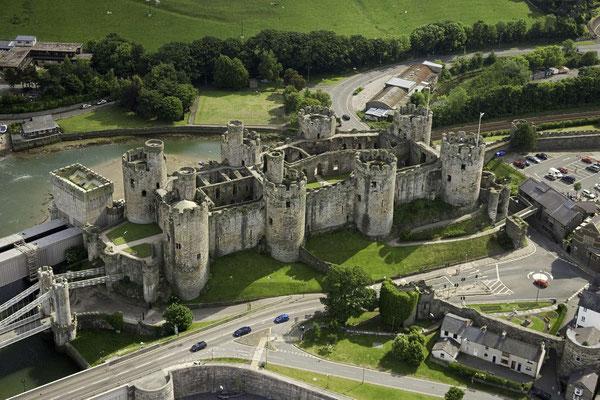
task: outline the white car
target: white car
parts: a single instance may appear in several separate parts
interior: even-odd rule
[[[596,194],[592,193],[590,190],[586,189],[585,188],[582,192],[583,196],[590,199],[593,199],[597,197]]]
[[[95,104],[100,105],[107,103],[108,102],[104,99],[100,99],[102,100],[96,101],[98,102]]]
[[[82,104],[81,107],[81,109],[86,109],[92,107],[91,104]]]
[[[597,183],[594,185],[594,189],[600,191],[600,183]]]

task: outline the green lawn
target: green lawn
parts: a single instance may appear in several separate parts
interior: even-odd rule
[[[106,236],[116,245],[120,245],[140,239],[141,239],[158,234],[162,232],[158,225],[154,223],[148,224],[136,224],[129,222],[127,222],[106,233]]]
[[[437,397],[431,396],[367,383],[363,383],[353,380],[332,376],[276,365],[269,363],[266,368],[267,370],[299,380],[308,383],[312,385],[348,396],[358,400],[386,399],[419,400],[429,400],[440,399]]]
[[[101,109],[97,111],[63,119],[57,121],[65,133],[83,132],[92,131],[117,129],[140,128],[167,126],[179,126],[186,125],[189,113],[188,112],[183,120],[172,123],[167,123],[157,120],[148,120],[136,115],[135,113],[118,106],[114,106]]]
[[[210,268],[212,276],[200,296],[191,302],[215,302],[268,297],[292,294],[318,292],[322,290],[321,283],[324,275],[311,267],[300,262],[292,263],[285,263],[275,260],[268,256],[259,253],[255,250],[246,250],[218,258],[212,263]]]
[[[511,195],[517,195],[519,185],[526,179],[525,175],[501,160],[499,159],[491,159],[484,167],[484,169],[495,173],[497,179],[501,179],[505,178],[510,179],[511,191]]]
[[[401,234],[401,239],[409,241],[416,241],[457,237],[464,236],[473,234],[480,230],[484,231],[492,227],[490,226],[485,226],[484,220],[486,217],[480,214],[474,218],[469,219],[446,226],[413,233],[408,232]]]
[[[239,37],[243,33],[245,37],[252,36],[264,29],[288,30],[305,32],[324,29],[347,35],[360,34],[370,37],[387,37],[410,33],[414,28],[426,23],[443,20],[459,21],[470,24],[480,19],[490,22],[505,21],[523,18],[530,24],[538,14],[531,10],[524,0],[432,0],[428,2],[417,0],[404,0],[400,3],[393,0],[301,0],[293,2],[273,2],[261,0],[235,0],[227,2],[203,0],[177,0],[161,1],[159,6],[142,0],[98,1],[70,0],[55,1],[45,0],[0,0],[0,38],[9,39],[21,34],[37,35],[38,40],[86,42],[91,39],[98,39],[111,32],[116,32],[125,37],[143,44],[147,49],[155,50],[163,43],[173,41],[192,41],[206,35],[221,37]],[[150,3],[152,16],[147,17]]]
[[[322,177],[322,179],[331,184],[334,183],[341,182],[349,178],[350,177],[350,173],[342,173],[344,174],[339,174],[327,176]],[[321,187],[322,186],[322,182],[318,181],[314,181],[316,182],[311,182],[306,185],[308,189]]]
[[[144,243],[131,247],[129,247],[122,250],[137,257],[142,258],[148,257],[152,255],[152,245],[148,243]]]
[[[310,237],[306,246],[308,250],[321,259],[337,264],[363,267],[373,279],[396,276],[419,271],[423,271],[443,264],[464,261],[466,253],[472,259],[478,257],[493,255],[507,251],[502,245],[501,237],[497,234],[454,242],[418,246],[392,247],[383,242],[373,241],[356,231],[348,230],[341,230],[331,233]]]
[[[550,306],[554,303],[546,301],[541,301],[537,303],[533,302],[509,303],[480,304],[475,304],[467,305],[467,307],[476,309],[481,312],[489,313],[512,312],[514,308],[518,311],[522,311],[546,307]]]
[[[544,130],[543,132],[560,132],[581,131],[600,130],[600,125],[584,125],[580,126],[577,126],[564,128],[560,128]]]
[[[260,88],[258,89],[246,89],[239,91],[211,90],[200,90],[200,94],[197,112],[195,119],[195,124],[225,124],[230,120],[236,119],[243,121],[247,125],[282,125],[286,123],[285,112],[283,104],[283,98],[280,89],[268,88]]]
[[[531,323],[526,328],[542,332],[546,332],[546,324],[545,319],[548,319],[549,329],[552,329],[553,325],[557,322],[559,314],[555,311],[549,311],[532,315],[528,316]],[[521,326],[526,319],[525,316],[517,316],[513,317],[507,316],[502,318]]]

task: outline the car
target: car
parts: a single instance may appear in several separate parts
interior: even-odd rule
[[[527,160],[537,164],[541,162],[542,161],[538,158],[534,156],[527,156],[526,159]]]
[[[599,167],[595,165],[591,165],[586,167],[586,170],[596,173],[600,171],[600,167]]]
[[[238,337],[246,335],[250,333],[251,331],[251,327],[247,326],[243,326],[235,331],[233,335],[234,337]]]
[[[548,155],[545,153],[537,153],[536,156],[537,158],[542,160],[546,160],[548,159]]]
[[[584,157],[580,159],[582,160],[581,161],[585,163],[589,163],[590,164],[594,162],[594,160],[590,157]]]
[[[190,349],[191,352],[195,352],[206,348],[207,347],[207,343],[205,341],[201,341],[199,342],[194,344]]]
[[[537,279],[533,281],[534,285],[540,288],[547,288],[548,286],[548,282],[544,279]]]
[[[100,100],[96,102],[97,105],[101,105],[107,103],[107,100],[103,99]]]
[[[350,116],[347,114],[343,114],[342,117],[343,120],[346,121],[350,120]]]
[[[558,169],[561,173],[566,174],[568,173],[568,169],[564,167],[559,167]]]
[[[92,107],[91,104],[82,104],[80,108],[82,109],[86,109]]]
[[[594,189],[600,191],[600,183],[597,183],[594,185]]]
[[[281,314],[275,318],[274,323],[278,324],[281,323],[288,321],[289,321],[289,315],[287,314]]]
[[[552,398],[552,396],[548,393],[540,389],[536,388],[532,388],[530,393],[533,396],[543,400],[551,400]]]
[[[587,198],[591,199],[595,199],[597,196],[589,190],[588,189],[584,189],[583,191],[582,189],[582,195]]]
[[[526,165],[524,166],[529,166],[531,165],[529,161],[526,159],[522,159],[519,161],[521,161]]]
[[[514,160],[513,162],[514,166],[519,168],[524,169],[526,165],[525,164],[522,160]]]
[[[495,153],[495,157],[501,157],[505,155],[507,153],[503,150],[499,151]]]
[[[570,175],[566,175],[562,177],[561,180],[562,181],[568,184],[573,184],[575,182],[576,178],[574,176]]]
[[[558,178],[554,175],[550,174],[546,174],[545,176],[544,174],[544,178],[549,179],[547,180],[553,181],[557,179]]]

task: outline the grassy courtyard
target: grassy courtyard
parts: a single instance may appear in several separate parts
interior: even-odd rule
[[[215,259],[210,268],[212,276],[201,295],[192,302],[215,302],[270,297],[282,295],[316,292],[322,291],[321,283],[324,276],[311,267],[299,262],[293,263],[285,263],[277,261],[266,255],[261,254],[255,250],[246,250]]]
[[[452,242],[418,246],[394,247],[390,246],[384,242],[373,241],[356,231],[348,230],[343,230],[309,238],[306,246],[308,250],[321,259],[337,264],[352,266],[359,266],[365,269],[373,279],[396,276],[414,272],[423,271],[443,264],[464,261],[467,254],[470,259],[497,254],[507,251],[503,246],[502,237],[497,234],[493,234],[472,239]]]
[[[326,176],[321,178],[327,183],[331,184],[344,181],[350,177],[350,173],[343,173],[345,174],[341,174]],[[307,189],[322,187],[324,182],[316,181],[314,182],[307,183]]]
[[[118,106],[114,106],[100,109],[96,111],[75,116],[63,119],[57,121],[65,133],[81,132],[118,129],[124,129],[143,128],[165,126],[179,126],[186,125],[189,113],[188,112],[183,120],[172,123],[167,123],[157,120],[148,120],[141,117],[132,112]]]
[[[162,231],[157,224],[153,223],[149,224],[136,224],[129,222],[127,222],[106,233],[106,236],[117,246],[161,233]]]
[[[195,124],[225,124],[230,120],[235,119],[243,121],[247,125],[282,125],[286,123],[285,113],[283,103],[283,97],[280,89],[270,88],[259,88],[258,90],[254,89],[246,89],[239,91],[209,90],[200,90],[200,94],[197,112],[195,118]]]
[[[148,243],[143,243],[138,245],[126,248],[122,251],[124,251],[137,257],[142,258],[148,257],[152,255],[152,245]]]
[[[329,376],[309,371],[302,370],[276,365],[269,363],[266,368],[267,370],[299,380],[315,386],[335,392],[360,400],[382,399],[386,398],[391,399],[414,400],[433,400],[439,398],[422,394],[371,384],[333,376]]]
[[[491,159],[484,167],[484,169],[495,173],[497,180],[504,179],[510,180],[511,191],[511,195],[517,195],[519,186],[526,178],[526,176],[500,159]]]
[[[158,4],[141,0],[104,1],[64,0],[58,2],[47,0],[0,0],[0,37],[8,39],[25,33],[38,36],[38,40],[85,42],[91,39],[99,39],[112,31],[143,44],[147,49],[155,50],[163,43],[173,41],[191,41],[207,35],[223,38],[227,37],[252,36],[264,29],[288,30],[305,32],[325,29],[347,35],[360,34],[370,37],[387,37],[410,33],[414,28],[426,23],[447,19],[471,24],[479,19],[489,22],[505,21],[523,18],[530,24],[538,15],[522,0],[432,0],[426,3],[419,0],[404,0],[400,3],[393,0],[309,0],[274,2],[255,0],[235,0],[228,2],[201,0],[178,0],[162,1]],[[152,16],[148,16],[149,3]]]

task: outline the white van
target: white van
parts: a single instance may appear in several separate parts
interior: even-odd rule
[[[558,169],[554,168],[549,168],[548,173],[548,175],[551,175],[558,179],[560,179],[564,176],[563,175]]]

